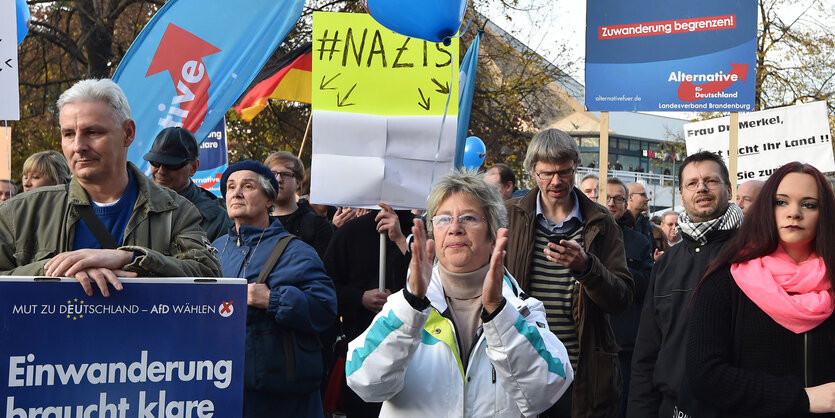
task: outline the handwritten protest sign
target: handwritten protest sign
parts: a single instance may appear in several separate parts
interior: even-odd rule
[[[377,202],[384,201],[398,208],[423,208],[433,179],[452,169],[457,126],[458,92],[458,39],[453,39],[450,46],[402,36],[383,27],[366,14],[316,12],[313,19],[313,148],[311,186],[311,202],[343,206],[376,206]]]
[[[811,164],[823,172],[835,171],[835,163],[825,101],[739,114],[738,163],[737,180],[740,182],[753,179],[765,180],[774,170],[791,161],[799,161]],[[684,125],[686,145],[688,154],[706,150],[719,153],[728,163],[729,129],[729,116]]]
[[[17,57],[17,31],[15,1],[2,1],[0,5],[0,120],[19,120],[19,99]]]
[[[31,278],[14,277],[0,279],[0,338],[0,408],[8,418],[57,417],[114,417],[127,418],[178,417],[185,418],[240,417],[242,412],[246,310],[246,282],[242,279],[217,279],[217,283],[197,283],[190,278],[123,279],[124,289],[105,298],[99,294],[88,297],[74,279],[64,279],[60,282],[36,282]]]

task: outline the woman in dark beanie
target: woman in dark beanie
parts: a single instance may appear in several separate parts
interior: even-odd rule
[[[246,349],[245,356],[243,418],[283,417],[323,417],[323,411],[319,390],[323,369],[319,336],[336,318],[336,297],[332,282],[325,272],[322,263],[313,248],[298,239],[291,239],[273,268],[261,274],[273,249],[281,238],[290,235],[277,219],[268,217],[279,185],[267,166],[248,160],[230,165],[222,176],[220,186],[229,216],[235,223],[228,234],[217,239],[212,245],[217,249],[224,277],[240,277],[248,280]]]

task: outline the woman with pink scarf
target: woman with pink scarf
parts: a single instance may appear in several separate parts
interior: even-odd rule
[[[835,323],[833,316],[833,275],[828,271],[835,271],[835,196],[825,177],[814,167],[796,161],[783,166],[769,178],[735,238],[708,269],[692,300],[688,342],[686,383],[693,397],[712,410],[710,416],[795,417],[835,412]]]

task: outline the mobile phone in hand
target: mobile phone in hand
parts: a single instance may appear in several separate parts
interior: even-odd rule
[[[549,241],[558,245],[562,245],[560,243],[561,240],[567,240],[569,239],[568,235],[560,233],[558,234],[553,234],[549,236]]]

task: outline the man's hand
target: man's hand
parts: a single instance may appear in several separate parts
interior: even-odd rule
[[[387,299],[391,295],[391,291],[387,288],[385,292],[381,292],[377,289],[371,289],[364,292],[362,296],[361,302],[364,307],[370,311],[376,313],[380,312]]]
[[[403,255],[407,252],[406,243],[406,239],[401,230],[398,216],[390,206],[382,202],[377,203],[382,208],[375,218],[375,222],[377,222],[377,233],[386,233],[389,239],[397,245]]]
[[[257,308],[267,309],[269,305],[270,290],[264,283],[248,283],[247,302],[248,306],[259,307]]]
[[[550,242],[544,252],[548,260],[567,267],[573,271],[585,271],[588,257],[582,247],[575,240],[560,240],[560,245]]]
[[[332,220],[333,225],[338,228],[345,224],[347,222],[357,217],[357,213],[355,209],[346,207],[339,207]]]
[[[413,222],[412,232],[414,240],[411,244],[412,257],[410,262],[409,271],[410,271],[407,286],[410,293],[419,298],[425,297],[427,289],[431,280],[435,251],[435,242],[431,239],[427,239],[423,221],[419,218],[415,218]]]
[[[663,255],[664,251],[662,251],[656,248],[654,251],[654,260],[656,261]]]
[[[490,267],[484,280],[483,286],[483,290],[481,298],[484,309],[488,314],[494,313],[500,306],[503,300],[502,291],[502,285],[504,274],[504,267],[503,263],[506,253],[505,248],[507,241],[508,230],[505,228],[500,228],[497,233],[497,237],[490,261]]]
[[[120,269],[114,270],[103,268],[92,268],[82,270],[70,276],[65,277],[72,277],[78,280],[87,295],[92,297],[93,291],[91,282],[95,282],[104,297],[109,297],[108,283],[112,284],[115,289],[121,291],[123,288],[117,277],[137,277],[136,272],[128,272]]]
[[[93,295],[91,282],[95,282],[104,297],[109,297],[108,283],[112,284],[116,290],[122,290],[122,285],[116,276],[129,277],[136,277],[136,274],[122,270],[123,266],[129,264],[133,255],[130,251],[106,249],[82,249],[58,254],[46,263],[44,267],[46,276],[53,277],[72,277],[79,281],[88,297]]]

